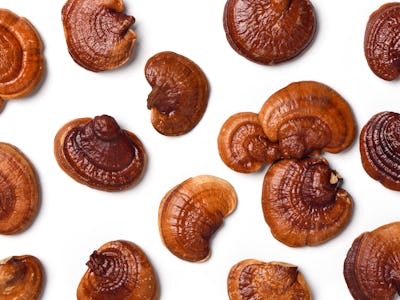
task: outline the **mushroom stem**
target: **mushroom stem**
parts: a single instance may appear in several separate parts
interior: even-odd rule
[[[250,156],[257,160],[266,164],[269,164],[279,159],[281,155],[278,144],[270,141],[264,136],[258,135],[251,137],[247,147],[248,152]]]
[[[108,273],[109,265],[107,262],[107,256],[103,254],[96,251],[94,251],[90,257],[89,261],[86,264],[91,271],[96,275],[102,277],[106,277]]]
[[[271,6],[276,12],[280,13],[286,10],[287,10],[290,5],[292,1],[293,0],[271,0]]]

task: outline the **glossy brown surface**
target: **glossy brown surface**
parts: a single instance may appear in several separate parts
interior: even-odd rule
[[[262,192],[262,205],[265,221],[269,226],[273,235],[276,239],[289,246],[296,247],[308,245],[317,245],[331,239],[341,232],[349,222],[352,211],[352,201],[350,195],[340,187],[342,179],[336,172],[330,169],[327,161],[323,158],[309,158],[301,160],[282,160],[272,165],[265,175]]]
[[[131,56],[136,39],[136,33],[130,28],[135,21],[134,16],[128,16],[124,14],[124,5],[122,0],[68,0],[63,7],[62,12],[62,19],[68,50],[73,60],[81,66],[89,70],[96,72],[109,70],[117,68],[126,63]]]
[[[395,80],[400,74],[400,46],[398,41],[400,32],[400,3],[396,2],[392,2],[383,5],[371,14],[366,26],[364,41],[364,53],[369,66],[375,75],[385,80]]]
[[[282,262],[265,262],[253,259],[246,259],[234,265],[231,269],[228,276],[228,294],[230,300],[244,300],[263,299],[286,300],[311,300],[312,298],[310,289],[302,274],[298,270],[297,266]]]
[[[164,135],[171,136],[176,136],[184,134],[190,131],[199,123],[205,112],[208,103],[209,95],[209,86],[208,81],[204,73],[196,63],[189,59],[177,53],[167,51],[156,54],[147,61],[145,68],[145,76],[152,89],[151,93],[148,95],[147,106],[151,111],[151,122],[156,130]]]
[[[375,114],[365,125],[362,129],[360,136],[360,151],[362,164],[364,169],[370,177],[378,181],[387,188],[399,191],[400,187],[400,134],[399,130],[400,126],[400,114],[393,112],[386,111]]]
[[[90,187],[107,191],[115,191],[127,189],[138,183],[144,173],[147,157],[145,150],[141,142],[137,136],[131,132],[121,129],[114,118],[106,115],[102,115],[94,118],[82,118],[73,120],[64,125],[57,133],[54,142],[54,151],[56,159],[60,167],[70,176],[77,181]]]
[[[399,294],[400,280],[399,274],[400,266],[400,223],[396,222],[381,226],[372,231],[363,233],[355,239],[347,254],[344,264],[344,276],[348,287],[354,299],[377,299],[386,300],[395,299],[396,294]]]
[[[154,300],[159,299],[159,283],[155,271],[148,258],[141,248],[132,242],[121,240],[117,240],[106,243],[97,250],[92,253],[87,263],[88,269],[83,276],[77,289],[77,300]]]
[[[0,105],[0,110],[5,100],[19,98],[23,97],[33,92],[40,82],[45,66],[43,52],[43,45],[40,36],[32,24],[25,18],[19,16],[7,9],[0,9]]]
[[[24,230],[32,223],[38,212],[39,206],[39,183],[33,165],[21,151],[11,144],[0,142],[0,234],[15,234]]]
[[[24,255],[22,256],[13,256],[0,261],[0,299],[5,300],[35,300],[39,299],[42,293],[44,277],[43,267],[40,261],[36,257],[29,255]]]
[[[242,112],[233,115],[225,121],[220,130],[218,137],[218,148],[220,157],[227,166],[233,170],[244,173],[249,173],[259,171],[265,164],[269,164],[277,160],[281,157],[278,144],[270,142],[266,136],[262,128],[257,114],[250,112]]]
[[[226,181],[220,178],[209,175],[202,175],[190,178],[179,184],[166,193],[160,204],[158,220],[161,238],[166,247],[176,256],[184,260],[195,262],[203,261],[208,259],[211,253],[210,246],[210,240],[223,223],[224,218],[231,214],[236,207],[237,201],[236,194],[233,187]]]
[[[312,4],[307,0],[256,0],[252,1],[240,0],[227,0],[225,7],[223,21],[225,31],[227,39],[232,48],[241,55],[252,61],[263,64],[270,65],[289,60],[299,55],[310,43],[314,37],[316,26],[316,20]]]
[[[292,83],[270,96],[262,107],[259,113],[260,122],[268,138],[273,142],[278,142],[283,157],[288,158],[301,158],[311,154],[318,153],[322,150],[333,153],[337,153],[346,149],[352,144],[355,138],[356,128],[356,123],[351,109],[348,103],[335,91],[331,88],[321,83],[313,81],[302,81]]]

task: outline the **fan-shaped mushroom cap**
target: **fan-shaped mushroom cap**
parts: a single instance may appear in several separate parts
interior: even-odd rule
[[[184,260],[195,262],[203,261],[209,258],[210,254],[210,239],[223,223],[223,219],[233,212],[236,206],[237,202],[236,194],[233,187],[226,181],[220,178],[209,175],[200,175],[186,180],[168,191],[160,203],[158,220],[161,238],[166,247],[176,256]]]
[[[274,237],[286,245],[294,247],[320,244],[334,237],[343,230],[348,223],[352,212],[352,201],[350,195],[344,190],[340,188],[341,178],[336,172],[331,170],[325,158],[308,158],[301,160],[282,160],[272,165],[268,170],[264,179],[262,194],[262,205],[265,221],[269,226]]]
[[[106,115],[102,115],[94,118],[82,118],[73,120],[64,125],[57,133],[54,142],[54,151],[57,162],[62,169],[75,180],[90,187],[107,191],[114,191],[127,189],[134,185],[141,179],[146,165],[147,157],[145,150],[141,142],[137,136],[131,132],[121,129],[114,118]]]
[[[73,60],[81,66],[89,70],[96,72],[109,70],[117,68],[126,63],[131,56],[136,38],[136,33],[130,28],[135,21],[134,17],[123,14],[124,5],[122,0],[68,0],[63,7],[62,12],[62,19],[68,50]]]
[[[335,91],[329,87],[321,83],[312,81],[303,81],[289,84],[289,85],[273,94],[263,105],[259,114],[260,122],[267,137],[273,142],[279,142],[281,152],[283,157],[290,158],[301,158],[314,152],[318,152],[323,149],[328,152],[337,153],[347,148],[351,145],[355,138],[356,126],[355,120],[351,109],[348,103]]]
[[[177,53],[167,51],[156,54],[147,61],[145,68],[145,75],[148,82],[151,86],[152,90],[148,97],[147,106],[151,111],[151,121],[155,129],[162,134],[169,136],[175,136],[184,134],[190,131],[199,123],[205,112],[208,103],[209,93],[209,85],[205,75],[198,65],[191,60]]]
[[[118,300],[135,300],[139,299],[146,300],[157,300],[159,297],[159,283],[155,271],[148,258],[141,248],[132,242],[120,240],[107,242],[91,255],[87,263],[88,269],[83,276],[77,289],[77,300],[103,300],[107,299]]]

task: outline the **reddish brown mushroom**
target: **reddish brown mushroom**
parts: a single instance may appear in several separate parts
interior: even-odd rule
[[[167,51],[156,54],[147,61],[145,68],[145,75],[148,82],[151,86],[152,90],[147,99],[147,106],[151,111],[151,123],[158,132],[164,135],[171,136],[176,136],[184,134],[190,131],[199,123],[205,112],[208,103],[209,93],[209,85],[205,75],[198,65],[191,60],[177,53]]]
[[[375,299],[390,300],[395,298],[396,294],[400,294],[400,278],[399,274],[400,266],[400,222],[393,222],[395,223],[386,224],[372,231],[363,233],[355,239],[347,254],[344,264],[344,277],[350,292],[354,299]]]
[[[39,183],[33,166],[26,156],[16,147],[7,143],[0,143],[0,234],[15,234],[24,230],[30,226],[37,214],[39,209]]]
[[[0,261],[0,299],[5,300],[35,300],[39,299],[42,293],[43,285],[43,280],[44,274],[42,265],[39,259],[31,255],[23,255],[21,256],[15,256],[9,257]]]
[[[273,235],[276,239],[289,246],[294,247],[309,245],[317,245],[331,239],[340,233],[349,222],[352,211],[352,201],[350,195],[340,187],[342,179],[335,171],[331,170],[325,158],[307,158],[302,160],[285,159],[274,164],[270,167],[265,175],[262,192],[262,205],[265,221],[269,226]]]
[[[220,178],[209,175],[201,175],[196,177],[190,178],[179,184],[166,193],[160,204],[158,218],[161,238],[166,247],[176,256],[181,259],[193,262],[200,262],[208,259],[210,255],[210,240],[215,233],[223,223],[223,219],[232,213],[236,206],[237,202],[236,194],[234,188],[226,181]]]
[[[398,42],[399,44],[400,24],[400,3],[396,2],[391,2],[383,5],[371,14],[367,23],[364,38],[364,51],[367,62],[370,68],[376,76],[388,81],[396,79],[400,74],[400,52]]]
[[[159,283],[154,269],[147,256],[141,248],[132,242],[123,240],[116,240],[104,244],[97,250],[92,253],[87,263],[88,269],[83,276],[77,289],[77,300],[104,300],[108,299],[117,300],[135,300],[139,299],[148,300],[155,300],[159,299]]]
[[[131,56],[136,38],[136,33],[130,28],[135,21],[134,16],[128,16],[123,13],[124,9],[124,5],[122,0],[68,0],[63,7],[62,12],[62,19],[66,41],[69,53],[75,62],[86,69],[96,72],[104,71],[114,69],[119,67],[127,62]]]
[[[270,65],[289,60],[297,56],[306,49],[311,42],[314,36],[316,28],[316,20],[314,10],[312,4],[307,0],[270,0],[266,1],[262,0],[247,1],[241,0],[228,0],[225,6],[223,19],[223,23],[227,39],[232,48],[241,55],[252,61],[263,64]]]
[[[318,154],[322,150],[333,153],[337,153],[346,149],[352,144],[355,138],[356,124],[352,111],[348,103],[335,91],[331,88],[321,83],[312,81],[303,81],[289,84],[289,85],[273,94],[263,105],[259,114],[260,122],[268,139],[274,142],[278,142],[283,157],[288,158],[301,158],[311,154]]]
[[[298,270],[297,266],[283,262],[265,262],[253,259],[245,259],[234,265],[231,269],[228,276],[228,294],[230,300],[242,300],[263,299],[286,300],[291,299],[304,300],[311,300],[312,298],[310,289],[302,274]]]
[[[55,137],[54,144],[54,151],[56,159],[60,167],[70,176],[77,181],[90,187],[106,191],[115,191],[128,189],[137,183],[141,179],[146,165],[147,157],[144,147],[139,138],[133,133],[129,131],[121,129],[114,118],[106,115],[102,115],[94,118],[81,118],[73,120],[64,125],[58,132]]]

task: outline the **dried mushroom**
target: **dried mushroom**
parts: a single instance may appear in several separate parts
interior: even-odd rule
[[[83,276],[77,289],[77,300],[103,300],[107,299],[118,300],[154,300],[159,299],[159,283],[155,271],[148,258],[141,248],[130,241],[118,240],[106,243],[90,255],[90,259],[87,263],[88,269]]]
[[[201,175],[196,177],[190,178],[179,184],[166,193],[160,204],[158,220],[161,238],[166,247],[177,257],[187,261],[196,262],[207,260],[210,255],[210,239],[223,223],[223,219],[233,212],[236,207],[237,201],[235,190],[228,182],[220,178],[209,175]]]
[[[255,172],[261,169],[265,164],[269,164],[279,159],[281,156],[278,145],[268,140],[260,124],[257,113],[247,112],[242,112],[233,115],[227,119],[221,128],[218,137],[218,146],[219,154],[224,163],[230,168],[238,172],[247,173]]]
[[[40,82],[45,66],[43,52],[43,46],[42,41],[37,31],[31,23],[25,18],[19,16],[7,9],[0,9],[0,105],[0,110],[5,100],[19,98],[23,97],[33,92]]]
[[[198,65],[191,60],[177,53],[167,51],[156,54],[147,61],[145,68],[145,76],[152,89],[147,100],[147,106],[151,111],[151,122],[153,126],[159,133],[169,136],[176,136],[184,134],[190,131],[199,123],[205,112],[208,103],[209,93],[209,86],[208,81],[205,75]]]
[[[347,254],[344,264],[344,277],[350,292],[354,299],[376,299],[387,300],[394,299],[399,292],[399,276],[400,262],[399,258],[400,240],[400,223],[396,222],[381,226],[372,231],[363,233],[355,239]]]
[[[274,142],[278,142],[283,157],[288,158],[300,158],[312,154],[318,154],[322,150],[333,153],[337,153],[347,148],[351,145],[355,138],[356,126],[355,120],[350,107],[346,101],[335,91],[329,87],[321,83],[312,81],[302,81],[289,84],[289,85],[273,94],[263,105],[259,114],[260,122],[268,139]]]
[[[350,195],[340,187],[342,179],[335,171],[331,170],[325,158],[306,158],[302,160],[286,159],[273,164],[268,170],[264,178],[262,193],[262,205],[265,221],[269,226],[273,235],[276,239],[289,246],[294,247],[309,245],[317,245],[331,239],[341,232],[348,223],[352,212],[352,201]]]
[[[394,190],[400,191],[400,162],[399,158],[400,148],[400,135],[399,131],[400,121],[400,114],[393,112],[386,111],[375,114],[362,129],[360,136],[360,149],[361,159],[363,167],[369,176],[378,181],[387,188]]]
[[[400,3],[396,2],[391,2],[383,5],[371,14],[367,23],[364,38],[364,51],[367,62],[370,68],[376,76],[389,81],[396,79],[400,74],[400,55],[398,43],[399,43],[400,25]]]
[[[0,143],[0,233],[9,235],[18,233],[26,229],[32,223],[38,212],[39,208],[39,183],[33,166],[26,156],[18,149],[13,145],[6,143]]]
[[[127,189],[133,186],[141,179],[146,165],[147,157],[144,147],[138,137],[133,133],[129,131],[121,129],[117,122],[113,117],[107,115],[103,115],[92,118],[81,118],[73,120],[64,125],[58,132],[55,137],[54,144],[54,151],[56,159],[60,167],[70,176],[77,181],[90,187],[101,190],[110,191],[115,191]]]
[[[135,20],[133,16],[128,16],[123,13],[124,9],[124,5],[122,0],[68,0],[62,8],[62,19],[66,41],[69,53],[75,62],[84,68],[96,72],[104,71],[117,68],[126,63],[131,56],[136,39],[136,33],[130,27],[134,24]]]
[[[243,300],[264,299],[287,300],[311,300],[312,298],[310,289],[302,274],[298,270],[297,266],[282,262],[265,262],[253,259],[246,259],[234,265],[231,269],[228,276],[228,294],[230,300]]]
[[[23,255],[21,256],[15,256],[9,257],[0,261],[0,299],[5,300],[38,300],[42,294],[44,274],[42,265],[39,259],[30,255]]]
[[[252,1],[238,0],[228,0],[225,5],[223,20],[223,24],[227,39],[232,48],[241,55],[250,60],[262,64],[271,65],[289,60],[297,56],[306,49],[313,39],[316,29],[316,20],[313,5],[307,0],[256,0]]]

